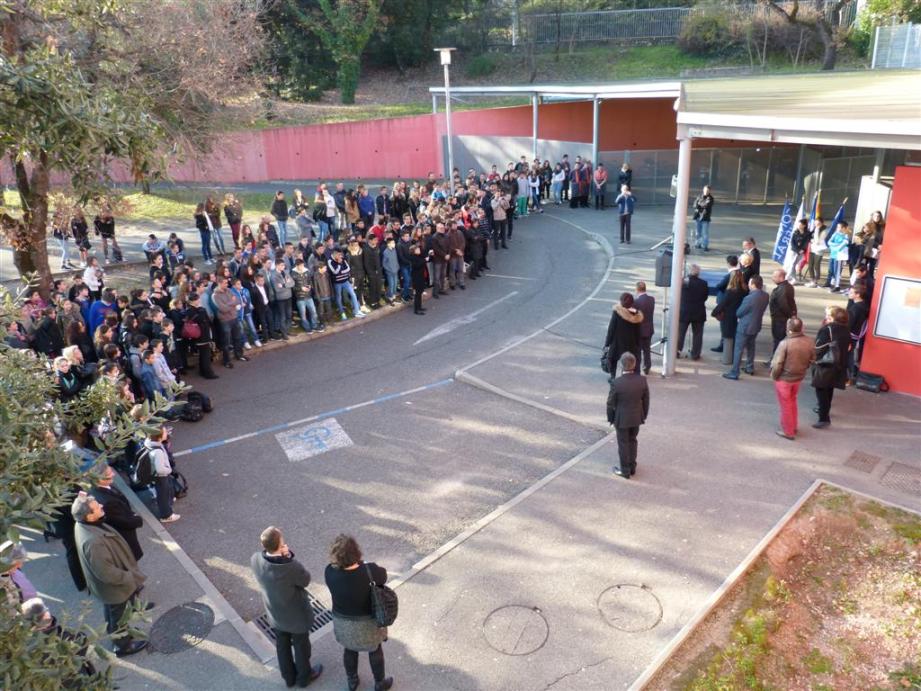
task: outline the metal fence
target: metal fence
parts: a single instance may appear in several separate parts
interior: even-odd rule
[[[874,39],[872,61],[871,65],[874,69],[897,68],[921,68],[921,25],[911,24],[880,26],[876,27]]]
[[[674,7],[630,10],[617,10],[571,13],[525,14],[521,18],[521,27],[523,35],[537,44],[607,41],[634,42],[649,42],[659,40],[672,40],[677,38],[686,19],[693,13],[707,12],[703,7]],[[854,21],[856,14],[856,3],[849,3],[836,12],[834,2],[822,0],[800,2],[800,12],[805,9],[822,10],[833,24],[848,26]],[[741,3],[722,6],[720,11],[743,19],[758,16],[768,16],[770,11],[761,3]],[[509,35],[518,35],[514,28]]]

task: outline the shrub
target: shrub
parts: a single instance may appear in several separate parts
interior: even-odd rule
[[[487,54],[481,54],[471,59],[467,64],[465,70],[467,77],[474,78],[485,77],[494,73],[498,67],[497,61],[494,56]]]
[[[732,48],[733,38],[729,18],[724,14],[719,14],[713,11],[708,11],[697,13],[691,13],[684,22],[678,38],[678,45],[685,52],[693,55],[708,56],[715,56],[724,54]]]

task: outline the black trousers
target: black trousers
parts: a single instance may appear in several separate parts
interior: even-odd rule
[[[620,214],[620,242],[631,242],[631,220],[632,214]]]
[[[819,411],[818,414],[818,418],[820,422],[830,422],[830,409],[835,388],[830,386],[829,388],[816,388],[816,397]]]
[[[492,237],[494,249],[498,249],[500,245],[500,241],[503,248],[506,244],[507,222],[506,220],[494,220],[493,225]]]
[[[776,350],[781,341],[783,341],[786,336],[786,319],[778,320],[772,319],[771,326],[773,344],[772,353]]]
[[[136,598],[136,592],[125,602],[114,604],[103,604],[107,632],[110,634],[118,629],[127,608],[128,604],[133,602]],[[131,644],[133,639],[130,635],[125,635],[118,638],[113,638],[113,645],[117,652],[125,649]]]
[[[160,518],[166,518],[173,514],[174,490],[172,481],[170,476],[160,477],[158,476],[155,481],[155,485],[157,497],[157,504]]]
[[[418,311],[422,309],[422,300],[424,289],[416,288],[414,290],[414,311]]]
[[[652,365],[651,360],[651,344],[652,336],[641,336],[639,340],[640,349],[642,357],[642,363],[643,371],[647,373],[650,370]],[[638,360],[638,364],[640,364],[640,360]]]
[[[210,343],[205,343],[197,344],[196,349],[197,349],[199,365],[199,372],[201,376],[206,377],[214,376],[211,360],[211,344]]]
[[[692,341],[691,354],[692,358],[699,358],[701,354],[704,325],[704,321],[679,321],[678,349],[679,352],[683,351],[687,329],[690,324],[692,330]]]
[[[507,220],[507,237],[511,240],[513,230],[514,220],[514,213],[508,212],[506,222]]]
[[[274,627],[276,639],[276,653],[280,671],[283,678],[288,686],[296,685],[303,687],[308,684],[311,672],[311,646],[309,633],[300,633],[296,634],[282,631]]]
[[[380,645],[373,651],[369,652],[369,660],[375,682],[383,681],[385,677],[385,664],[383,652]],[[344,649],[343,656],[344,667],[348,676],[352,678],[358,676],[358,663],[359,653],[348,649]]]
[[[619,464],[619,471],[630,476],[635,472],[638,447],[638,435],[639,427],[634,427],[626,428],[616,427],[616,434],[618,446]]]

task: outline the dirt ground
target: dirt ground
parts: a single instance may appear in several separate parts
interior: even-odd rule
[[[826,485],[821,487],[763,552],[746,575],[680,647],[647,688],[652,689],[688,689],[696,691],[724,689],[777,689],[812,691],[846,689],[921,689],[921,517]]]

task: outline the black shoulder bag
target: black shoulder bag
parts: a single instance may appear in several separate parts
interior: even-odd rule
[[[369,577],[371,592],[373,614],[379,628],[387,627],[393,624],[397,618],[398,610],[398,597],[394,590],[386,585],[380,585],[375,582],[372,573],[368,564],[366,562],[365,569]]]

